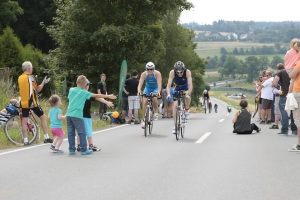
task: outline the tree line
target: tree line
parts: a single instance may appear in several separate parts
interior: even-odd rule
[[[187,68],[191,70],[193,78],[194,90],[192,98],[193,104],[197,104],[200,95],[205,86],[202,76],[205,68],[206,60],[199,58],[194,51],[196,47],[192,40],[195,36],[193,31],[183,27],[178,23],[181,11],[190,9],[193,5],[186,0],[144,1],[134,0],[129,3],[125,0],[44,0],[37,1],[33,0],[20,0],[16,1],[4,0],[0,2],[0,16],[10,16],[0,20],[1,25],[0,30],[1,35],[0,44],[0,67],[7,67],[16,72],[11,74],[15,80],[20,73],[21,65],[24,60],[32,60],[35,67],[35,71],[40,77],[51,71],[55,84],[50,87],[47,96],[56,91],[60,86],[59,82],[63,76],[67,77],[68,88],[74,86],[76,78],[79,74],[84,74],[94,83],[98,82],[100,73],[106,73],[109,92],[116,93],[118,89],[119,72],[122,59],[127,61],[130,73],[134,70],[141,72],[145,70],[145,64],[150,61],[154,62],[157,70],[161,71],[164,85],[167,81],[169,72],[173,67],[175,62],[179,60],[183,61]],[[6,54],[2,53],[8,50],[14,53]],[[91,90],[96,91],[96,83]]]

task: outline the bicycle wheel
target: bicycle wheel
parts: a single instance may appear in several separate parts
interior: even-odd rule
[[[144,132],[145,138],[147,135],[147,131],[149,124],[148,126],[149,113],[150,111],[148,107],[146,110],[145,118],[144,119],[145,127]]]
[[[4,131],[7,138],[13,143],[17,145],[23,145],[23,137],[21,129],[21,121],[19,115],[11,117],[8,121],[7,121],[5,126],[4,127]],[[30,118],[28,118],[27,129],[27,134],[28,142],[31,143],[36,139],[38,132],[38,128],[34,121]]]
[[[175,132],[176,138],[176,140],[179,140],[180,134],[180,110],[179,112],[178,107],[176,113],[175,126],[175,130],[176,134]]]
[[[181,123],[181,130],[180,128],[181,132],[181,137],[184,138],[185,129],[186,123],[185,113],[182,113],[182,114],[181,118],[182,116],[181,120],[182,118]]]
[[[149,134],[153,133],[152,132],[153,126],[153,116],[154,118],[153,113],[154,112],[150,111],[150,121],[148,123],[149,130]]]

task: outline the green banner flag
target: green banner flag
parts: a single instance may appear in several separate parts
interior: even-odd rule
[[[120,108],[121,98],[122,100],[122,94],[126,78],[127,72],[127,64],[126,60],[123,60],[122,64],[121,65],[120,73],[119,82],[119,86],[118,101],[118,108]]]

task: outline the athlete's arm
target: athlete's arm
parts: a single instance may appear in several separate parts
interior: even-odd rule
[[[187,69],[186,71],[186,75],[188,82],[188,88],[189,86],[188,91],[188,95],[190,96],[192,92],[193,88],[192,79],[191,71]]]
[[[161,95],[160,92],[161,94],[162,82],[162,77],[160,72],[158,71],[157,70],[156,75],[158,87],[158,91],[159,97]]]
[[[143,72],[140,77],[139,84],[137,90],[138,90],[138,94],[136,95],[142,95],[141,89],[144,82],[146,78],[146,72]]]
[[[172,82],[174,78],[174,70],[171,70],[169,74],[169,77],[167,85],[167,97],[169,100],[170,96],[170,88],[172,84]]]

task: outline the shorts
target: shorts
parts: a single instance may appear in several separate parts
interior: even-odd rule
[[[158,93],[158,88],[149,88],[145,87],[143,93],[144,94],[150,95],[150,93]]]
[[[300,129],[300,108],[298,107],[299,108],[295,108],[293,112],[293,114],[294,122],[298,129],[299,127]],[[300,104],[300,92],[294,92],[293,90],[293,94],[298,104],[299,106]]]
[[[92,119],[90,118],[83,118],[84,123],[85,127],[86,133],[87,138],[91,138],[93,133],[92,126]]]
[[[65,133],[64,132],[62,128],[50,128],[50,130],[53,136],[60,137],[64,136]]]
[[[174,92],[180,91],[183,90],[187,91],[189,88],[187,83],[186,85],[182,86],[181,87],[177,86],[174,88]]]
[[[122,98],[122,110],[127,111],[128,109],[128,97],[124,98]]]
[[[275,96],[274,107],[274,114],[280,115],[281,114],[279,108],[279,102],[280,96]]]
[[[41,107],[40,106],[39,104],[38,107],[30,108],[31,109],[27,108],[22,108],[22,116],[25,117],[29,117],[29,111],[32,110],[36,116],[37,115],[39,117],[43,115],[44,113]]]
[[[262,109],[271,109],[272,107],[272,100],[264,99],[262,99]]]
[[[128,105],[129,109],[139,109],[140,107],[140,98],[137,96],[128,96]]]

